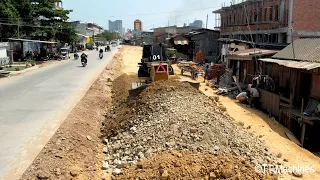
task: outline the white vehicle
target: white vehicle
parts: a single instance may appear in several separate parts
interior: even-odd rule
[[[116,47],[117,45],[117,43],[113,41],[114,42],[111,42],[112,47]]]

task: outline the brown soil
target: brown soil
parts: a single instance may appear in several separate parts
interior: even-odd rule
[[[315,155],[307,150],[298,146],[294,143],[289,140],[284,133],[290,130],[285,128],[278,123],[273,120],[265,114],[242,105],[233,100],[226,97],[220,96],[219,102],[225,106],[228,113],[235,121],[240,123],[247,127],[251,127],[249,131],[262,138],[266,144],[274,154],[282,153],[282,157],[281,160],[286,159],[290,160],[287,162],[282,162],[287,166],[298,166],[313,167],[317,171],[314,173],[305,173],[302,178],[298,178],[291,176],[293,175],[285,174],[280,179],[286,179],[290,180],[295,179],[319,179],[320,173],[320,158]],[[140,47],[126,46],[128,47],[124,47],[131,50],[124,56],[125,72],[128,73],[136,72],[137,70],[136,64],[140,61],[142,53]],[[214,91],[210,88],[207,87],[205,83],[201,83],[200,90],[208,96],[215,96]],[[181,79],[191,81],[190,75],[187,73],[183,76],[180,75],[180,71],[175,64],[173,67],[176,74],[178,74]],[[203,78],[199,76],[199,82],[203,82]]]
[[[230,155],[219,156],[215,156],[210,154],[197,154],[186,152],[170,151],[172,152],[166,152],[155,155],[140,163],[127,169],[124,169],[123,174],[114,178],[117,179],[185,179],[217,179],[215,178],[222,179],[228,178],[233,179],[243,179],[247,180],[254,179],[276,179],[276,177],[268,175],[259,174],[255,172],[255,168],[251,165],[246,160]]]
[[[92,86],[83,98],[72,111],[64,122],[43,149],[21,178],[22,179],[100,179],[101,153],[102,145],[100,139],[100,131],[101,123],[104,118],[105,109],[111,104],[111,86],[110,81],[119,74],[117,70],[122,69],[122,65],[118,63],[122,58],[121,49],[120,52],[114,57],[112,61]]]
[[[117,130],[121,128],[125,128],[125,123],[127,118],[128,119],[130,115],[131,109],[129,105],[128,107],[127,101],[129,93],[129,90],[131,86],[131,82],[133,82],[135,78],[136,77],[132,76],[126,74],[122,74],[122,75],[115,79],[112,84],[112,101],[113,107],[109,109],[105,116],[109,120],[105,120],[102,124],[101,132],[104,136],[101,138],[103,139],[107,137],[115,134]],[[116,105],[118,108],[114,108]]]

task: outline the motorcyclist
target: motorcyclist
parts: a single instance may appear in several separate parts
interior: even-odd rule
[[[76,52],[75,50],[74,57],[75,59],[79,57],[77,50]]]
[[[102,56],[103,56],[103,49],[100,49],[99,52],[99,57]]]
[[[81,56],[81,60],[83,60],[84,58],[86,65],[87,63],[87,58],[88,56],[83,52]]]
[[[110,51],[110,46],[109,45],[106,47],[107,51]]]

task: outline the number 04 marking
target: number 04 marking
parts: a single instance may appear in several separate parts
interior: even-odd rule
[[[160,61],[160,58],[161,60],[160,55],[153,55],[153,60],[155,60],[159,59]]]

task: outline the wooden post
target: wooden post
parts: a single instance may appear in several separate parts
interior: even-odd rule
[[[302,126],[301,138],[300,139],[301,145],[303,148],[305,134],[306,126],[306,125],[304,122]]]
[[[306,126],[307,125],[303,122],[303,118],[304,114],[303,116],[304,102],[304,98],[302,98],[302,100],[301,112],[300,117],[301,115],[300,119],[300,124],[302,124],[302,130],[300,140],[301,145],[303,148],[305,134]]]
[[[291,119],[292,113],[293,99],[293,93],[290,93],[290,106],[289,113],[288,126],[287,127],[291,130],[292,130],[291,127],[292,126]]]

